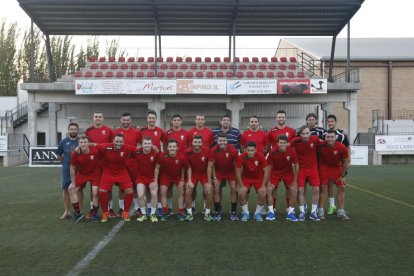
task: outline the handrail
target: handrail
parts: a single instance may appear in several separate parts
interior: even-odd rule
[[[27,134],[23,134],[23,149],[27,156],[28,157],[29,157],[30,145],[30,141],[26,135]],[[27,146],[27,150],[26,148]]]

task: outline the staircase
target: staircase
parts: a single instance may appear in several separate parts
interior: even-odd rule
[[[6,116],[5,114],[7,126],[8,127],[11,123],[14,129],[21,125],[28,121],[28,105],[27,100],[11,110],[6,111]],[[39,114],[47,110],[48,108],[48,103],[42,103],[40,109],[37,110],[37,114]]]

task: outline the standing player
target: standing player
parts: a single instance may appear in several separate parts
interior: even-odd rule
[[[254,142],[257,146],[257,151],[265,155],[266,155],[269,147],[268,142],[268,137],[267,133],[262,130],[260,130],[259,125],[259,121],[257,116],[251,116],[249,120],[249,129],[245,131],[241,137],[240,144],[241,152],[243,152],[247,143],[250,142]]]
[[[237,150],[232,146],[228,145],[226,134],[221,132],[217,134],[217,145],[212,148],[210,152],[208,168],[207,174],[208,178],[208,182],[214,184],[214,203],[216,214],[214,218],[217,222],[221,220],[222,212],[222,208],[221,204],[222,198],[222,188],[221,183],[228,181],[231,188],[231,208],[230,217],[232,221],[238,221],[239,219],[237,215],[237,208],[238,192],[235,173],[235,169],[238,156]]]
[[[114,184],[118,184],[119,188],[124,194],[124,205],[125,207],[122,214],[124,221],[130,221],[129,214],[129,209],[132,203],[133,195],[132,183],[126,166],[126,163],[130,156],[134,156],[136,148],[124,144],[124,138],[122,134],[116,134],[113,143],[109,143],[99,144],[97,147],[103,160],[102,173],[99,188],[99,201],[103,212],[101,222],[107,222],[109,217],[108,204],[108,192],[111,191]]]
[[[278,138],[277,147],[273,148],[267,157],[267,161],[269,166],[270,176],[267,188],[267,194],[268,202],[273,202],[273,192],[277,191],[280,181],[284,182],[289,199],[288,208],[286,219],[292,221],[298,221],[298,220],[294,212],[294,208],[297,195],[297,180],[299,169],[298,159],[295,151],[289,146],[288,137],[282,134]],[[269,212],[265,220],[276,220],[276,215],[272,205],[268,206]]]
[[[300,221],[305,221],[305,200],[304,193],[306,180],[309,180],[309,183],[312,187],[312,206],[311,213],[309,217],[311,220],[320,221],[316,213],[319,199],[319,189],[320,181],[318,172],[317,153],[317,147],[320,142],[319,138],[315,135],[311,135],[309,127],[305,125],[299,129],[299,137],[294,138],[290,143],[290,144],[296,151],[299,161],[300,170],[299,171],[297,184],[298,188],[299,207],[300,213],[298,219]]]
[[[131,116],[129,112],[122,113],[120,118],[121,126],[114,131],[114,135],[122,134],[124,138],[124,144],[131,146],[135,148],[139,141],[139,130],[131,125]],[[130,158],[126,162],[129,175],[133,184],[134,182],[135,184],[137,166],[136,168],[136,159]],[[119,207],[118,216],[122,215],[124,207],[124,196],[120,190],[119,195]],[[135,185],[133,185],[135,210],[137,214],[139,209],[138,197]]]
[[[220,120],[220,127],[218,127],[213,129],[214,139],[214,143],[216,146],[218,138],[218,133],[222,132],[227,135],[227,140],[228,144],[232,145],[236,150],[240,151],[240,143],[241,135],[240,130],[231,126],[231,119],[229,115],[223,115]]]
[[[245,151],[238,158],[236,166],[236,177],[239,187],[239,192],[240,204],[242,208],[242,216],[241,221],[245,221],[249,220],[248,198],[248,194],[252,186],[254,187],[258,195],[257,205],[254,217],[255,221],[263,221],[261,210],[263,209],[266,199],[266,185],[268,181],[268,171],[267,169],[268,165],[264,156],[261,152],[257,152],[256,145],[254,142],[247,142]]]
[[[203,147],[209,148],[210,149],[213,145],[214,141],[213,136],[213,132],[209,129],[205,127],[205,116],[203,115],[196,115],[195,123],[195,127],[189,130],[188,133],[188,147],[192,147],[192,143],[194,135],[198,135],[202,137]]]
[[[79,136],[79,152],[73,150],[71,157],[70,175],[71,179],[71,183],[68,189],[72,205],[75,211],[74,220],[79,221],[83,216],[81,213],[83,202],[83,190],[86,186],[87,182],[90,182],[92,187],[93,206],[86,218],[97,220],[98,206],[98,188],[100,180],[100,175],[101,171],[100,166],[101,162],[99,158],[99,152],[96,147],[89,146],[89,139],[85,134]]]
[[[155,167],[157,162],[158,154],[152,147],[152,140],[150,136],[146,136],[141,140],[142,147],[137,150],[135,158],[137,163],[137,176],[135,181],[138,194],[138,198],[141,212],[138,216],[137,221],[141,222],[147,220],[145,205],[146,207],[145,196],[146,192],[150,191],[149,198],[151,203],[150,210],[150,218],[152,222],[157,222],[156,210],[158,199],[158,184],[154,180],[154,175]]]
[[[208,163],[210,151],[208,147],[203,147],[203,138],[199,135],[195,135],[192,139],[192,148],[188,148],[185,153],[186,157],[191,169],[191,176],[188,180],[185,193],[185,197],[187,212],[186,221],[193,221],[192,206],[193,198],[192,196],[197,186],[199,181],[203,187],[203,192],[206,206],[205,211],[204,220],[212,222],[213,218],[210,213],[213,196],[213,190],[211,182],[208,181],[207,172]]]
[[[349,156],[347,148],[341,143],[336,140],[336,131],[330,128],[325,135],[325,141],[318,147],[319,159],[319,171],[321,182],[321,187],[322,191],[320,197],[318,212],[321,218],[324,218],[324,211],[323,206],[329,182],[333,182],[337,187],[338,207],[339,205],[338,218],[345,220],[349,219],[344,209],[345,197],[345,179]]]
[[[164,222],[167,220],[169,212],[167,201],[167,192],[173,185],[177,186],[179,192],[178,199],[178,221],[185,221],[184,210],[185,179],[185,171],[189,179],[191,179],[191,169],[185,157],[178,149],[178,142],[172,139],[168,141],[167,148],[167,152],[161,153],[160,152],[154,172],[154,182],[160,183],[162,208],[163,214],[161,218]]]
[[[337,141],[343,144],[348,150],[348,155],[351,156],[351,150],[348,138],[346,134],[345,135],[344,130],[338,129],[336,128],[336,124],[337,120],[336,116],[332,114],[331,114],[327,116],[327,123],[328,129],[330,129],[335,130],[336,134],[336,141]],[[327,214],[331,215],[337,212],[337,207],[335,206],[335,202],[333,190],[333,184],[331,181],[328,185],[329,206]],[[350,163],[350,159],[347,160],[349,160],[348,165],[349,167]]]
[[[104,115],[100,112],[95,112],[93,115],[93,126],[89,127],[85,132],[89,139],[90,144],[95,146],[102,143],[112,143],[114,136],[112,129],[107,126],[103,124],[104,120]],[[112,218],[118,217],[113,210],[112,204],[112,190],[109,193],[109,216]],[[91,201],[91,210],[93,205]],[[102,167],[102,164],[99,166]],[[92,201],[92,196],[91,199]]]
[[[318,122],[318,118],[316,114],[314,113],[309,113],[306,117],[306,124],[309,128],[311,133],[311,135],[315,135],[319,137],[319,139],[323,140],[323,135],[325,131],[325,129],[317,126]]]
[[[69,136],[61,141],[56,152],[59,160],[62,162],[61,175],[61,188],[63,191],[63,200],[64,212],[60,218],[60,219],[70,218],[70,211],[69,207],[70,201],[69,195],[68,188],[71,182],[70,173],[70,161],[71,155],[74,150],[78,145],[78,128],[79,130],[78,124],[74,123],[70,123],[68,126],[68,132]]]

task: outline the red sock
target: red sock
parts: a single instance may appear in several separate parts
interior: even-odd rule
[[[99,191],[99,202],[104,213],[107,213],[108,211],[108,194],[106,190],[105,192]]]
[[[290,205],[289,204],[289,197],[286,196],[286,205],[288,209]]]
[[[132,203],[133,197],[133,193],[128,193],[130,194],[125,194],[124,197],[124,210],[125,212],[129,212],[130,207]]]
[[[178,214],[182,214],[184,212],[184,208],[178,208]]]
[[[80,213],[79,203],[73,203],[72,205],[74,210],[76,213]]]
[[[162,207],[162,210],[163,214],[168,214],[169,209],[167,208],[169,207]]]
[[[276,208],[276,204],[277,198],[275,197],[273,197],[273,204],[274,208]]]

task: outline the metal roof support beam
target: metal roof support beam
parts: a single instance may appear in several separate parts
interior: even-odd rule
[[[159,50],[159,56],[162,57],[162,52],[161,39],[161,35],[159,32],[158,36]]]
[[[35,68],[34,61],[34,24],[33,20],[31,20],[31,24],[30,41],[30,73],[29,71],[30,77],[30,82],[32,83],[35,81],[34,76],[34,66]]]
[[[154,27],[155,25],[154,32],[154,49],[155,65],[155,75],[157,74],[158,70],[157,65],[158,51],[157,44],[158,28],[158,22],[156,18],[154,21]]]
[[[45,44],[46,48],[47,59],[48,65],[49,78],[49,82],[52,83],[56,80],[55,76],[55,72],[52,55],[51,51],[50,40],[49,36],[50,35],[46,34]]]
[[[335,49],[336,39],[337,35],[334,35],[332,40],[331,53],[330,63],[329,67],[329,71],[328,82],[333,82],[333,69],[334,61]]]
[[[347,25],[347,57],[346,74],[345,79],[349,84],[350,80],[350,20]]]

